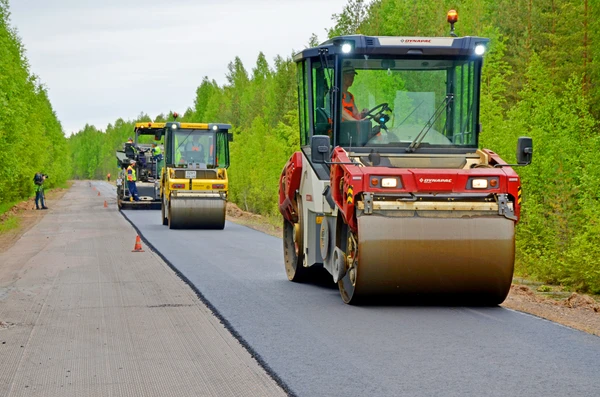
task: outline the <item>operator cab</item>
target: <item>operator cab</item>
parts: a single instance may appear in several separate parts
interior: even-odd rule
[[[232,134],[228,132],[231,125],[223,124],[211,124],[167,122],[163,134],[167,137],[165,141],[166,143],[165,153],[167,166],[178,168],[188,168],[191,166],[198,169],[206,169],[229,168],[229,143],[232,139]]]
[[[310,159],[310,144],[313,136],[329,136],[330,145],[342,147],[365,165],[377,165],[368,159],[378,158],[380,166],[404,166],[393,162],[395,158],[417,152],[421,154],[462,154],[475,152],[478,146],[480,89],[482,58],[489,40],[477,37],[422,38],[416,37],[374,37],[353,35],[334,38],[315,48],[306,49],[294,57],[298,67],[301,139],[303,150]],[[423,166],[432,166],[428,161]]]

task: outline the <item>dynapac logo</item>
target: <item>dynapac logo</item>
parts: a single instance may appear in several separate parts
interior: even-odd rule
[[[452,179],[427,179],[421,178],[418,180],[422,183],[452,183]]]
[[[401,42],[404,43],[431,43],[431,39],[401,39]]]

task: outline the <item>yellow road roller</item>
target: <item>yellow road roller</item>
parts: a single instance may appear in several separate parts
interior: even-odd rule
[[[283,250],[286,275],[290,281],[306,280],[319,273],[308,268],[323,268],[337,285],[344,303],[354,304],[371,301],[432,302],[442,304],[497,305],[505,299],[511,286],[515,255],[515,225],[520,217],[521,193],[520,179],[513,167],[531,163],[533,150],[532,139],[522,136],[517,143],[517,164],[508,164],[493,151],[479,148],[481,70],[489,39],[480,37],[385,37],[354,35],[333,38],[316,47],[303,50],[294,57],[298,70],[301,150],[293,154],[282,170],[279,187],[279,209],[283,216]],[[454,24],[456,13],[448,17]]]
[[[167,225],[171,229],[223,229],[225,225],[226,205],[228,192],[229,142],[233,140],[233,135],[229,131],[232,125],[217,123],[189,123],[176,121],[176,114],[174,114],[175,121],[164,123],[164,127],[155,129],[155,140],[164,139],[164,160],[165,164],[160,176],[161,217],[163,225]],[[147,128],[153,128],[150,123]]]

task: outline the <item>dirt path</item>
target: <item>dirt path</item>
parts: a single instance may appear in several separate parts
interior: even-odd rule
[[[515,278],[509,294],[502,306],[511,309],[531,314],[543,318],[592,334],[600,336],[600,301],[598,297],[564,291],[556,286],[544,286],[539,283],[535,283],[528,280]],[[228,203],[227,214],[229,220],[280,238],[282,237],[282,229],[273,225],[262,216],[243,211],[233,203]]]

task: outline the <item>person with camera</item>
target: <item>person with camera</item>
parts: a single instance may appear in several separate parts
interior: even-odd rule
[[[36,191],[35,202],[37,210],[47,210],[48,208],[45,204],[44,186],[44,182],[49,176],[40,172],[36,173],[33,179],[35,186]]]

